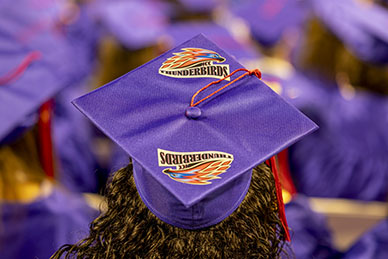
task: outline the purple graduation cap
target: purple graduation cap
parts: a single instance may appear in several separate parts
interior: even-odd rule
[[[388,11],[379,5],[370,3],[361,3],[361,1],[349,0],[335,1],[337,0],[312,0],[312,6],[315,13],[336,36],[356,55],[363,61],[379,62],[388,63]]]
[[[232,3],[229,8],[233,14],[247,21],[251,29],[252,36],[260,43],[265,46],[271,46],[277,43],[281,38],[283,34],[287,29],[300,27],[305,20],[307,15],[306,9],[302,2],[303,1],[287,0],[249,0],[247,1],[236,1],[236,3]]]
[[[241,72],[246,70],[228,54],[202,35],[199,35],[102,87],[77,99],[72,103],[99,128],[126,151],[133,158],[135,182],[139,193],[146,206],[161,220],[174,226],[189,229],[200,229],[216,224],[224,219],[236,209],[244,198],[250,184],[252,168],[266,160],[317,128],[315,124],[292,106],[287,103],[260,80],[258,71]]]
[[[30,125],[34,124],[36,120],[32,119],[34,114],[44,102],[50,98],[63,86],[54,73],[50,73],[47,68],[47,63],[42,53],[38,51],[24,51],[22,50],[17,53],[8,53],[8,55],[2,55],[2,64],[0,67],[0,99],[0,118],[4,121],[0,125],[0,139],[7,139],[9,136],[18,126],[26,124],[26,118]]]
[[[198,34],[203,33],[207,37],[214,42],[223,49],[232,55],[238,60],[256,59],[260,57],[259,53],[250,45],[241,43],[234,38],[227,29],[215,23],[211,22],[206,22],[203,21],[199,22],[181,22],[172,24],[166,28],[166,35],[170,36],[173,42],[173,46],[183,43],[187,39],[193,37]]]
[[[137,49],[149,46],[155,44],[161,35],[164,28],[168,23],[168,19],[165,13],[167,11],[167,7],[160,2],[156,1],[143,1],[137,0],[135,1],[100,1],[94,5],[94,14],[96,18],[101,24],[104,30],[116,38],[125,46],[130,49]]]
[[[210,12],[214,9],[219,5],[221,4],[221,1],[219,0],[179,0],[178,2],[188,11],[195,13],[203,13]]]
[[[49,114],[50,106],[46,102],[64,88],[72,83],[86,73],[85,65],[84,58],[77,54],[81,51],[70,44],[69,34],[75,35],[75,31],[65,33],[61,18],[65,9],[63,1],[44,1],[22,0],[23,8],[10,1],[2,2],[0,13],[0,53],[1,57],[0,74],[0,116],[3,122],[0,126],[0,138],[3,143],[11,140],[18,136],[21,131],[36,123],[38,118],[37,113],[42,104],[45,104],[45,109],[40,109],[42,113]],[[40,143],[42,157],[51,163],[49,175],[53,175],[50,131],[50,116],[45,116],[46,120],[39,120],[40,138],[45,143]],[[62,160],[64,152],[57,150],[58,157]],[[70,149],[69,144],[65,148]]]

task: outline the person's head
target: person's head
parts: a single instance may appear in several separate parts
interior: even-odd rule
[[[388,52],[387,33],[380,29],[382,26],[378,19],[388,18],[388,12],[375,4],[369,6],[357,1],[335,2],[318,1],[314,8],[315,16],[311,20],[306,27],[306,38],[300,49],[300,53],[296,63],[304,72],[311,73],[330,82],[337,82],[341,88],[344,84],[349,84],[356,88],[367,90],[382,94],[388,94],[386,83],[388,80],[388,64],[387,66]],[[336,12],[328,12],[330,6]],[[359,16],[365,16],[362,21]],[[355,13],[359,13],[358,17]]]
[[[59,257],[62,252],[69,251],[79,255],[82,251],[90,254],[79,257],[107,256],[126,257],[131,255],[141,257],[164,257],[174,253],[180,257],[222,257],[249,256],[275,257],[280,254],[282,241],[289,240],[288,230],[284,214],[280,185],[275,168],[273,179],[269,169],[262,165],[252,174],[252,169],[270,158],[272,167],[277,168],[272,156],[306,134],[316,129],[316,125],[273,92],[260,80],[261,74],[259,70],[247,70],[221,49],[202,35],[199,35],[110,83],[73,101],[74,105],[90,119],[105,133],[126,151],[133,161],[133,180],[129,179],[132,174],[132,166],[115,173],[108,194],[108,212],[92,224],[90,237],[75,246],[66,246],[53,257]],[[217,90],[211,86],[221,82],[225,85]],[[222,80],[235,79],[227,84]],[[216,81],[208,76],[222,79]]]
[[[52,258],[59,258],[66,253],[65,259],[75,257],[84,258],[178,258],[278,258],[282,250],[284,239],[281,222],[278,216],[278,210],[274,179],[270,168],[266,165],[262,164],[253,169],[251,184],[247,194],[237,210],[224,220],[217,224],[203,229],[189,230],[170,225],[162,221],[151,212],[142,201],[136,189],[132,171],[132,164],[115,172],[107,188],[106,198],[108,210],[91,223],[90,235],[76,244],[63,246]]]

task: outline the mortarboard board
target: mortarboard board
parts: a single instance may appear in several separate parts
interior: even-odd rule
[[[221,78],[243,67],[229,55],[202,35],[201,34],[104,86],[75,100],[74,105],[109,137],[123,148],[133,158],[135,183],[142,200],[153,213],[163,221],[175,226],[188,229],[198,229],[213,225],[223,220],[237,208],[245,196],[249,186],[251,175],[251,169],[317,128],[315,124],[286,102],[255,76],[248,73],[230,76],[230,87],[216,92],[211,83],[217,78]],[[224,80],[220,80],[221,85],[227,86]]]
[[[361,3],[361,1],[350,0],[336,1],[330,0],[326,1],[316,0],[312,0],[312,6],[315,13],[334,34],[356,55],[363,61],[382,62],[388,62],[388,32],[387,27],[388,15],[388,11],[376,4],[368,3]]]
[[[235,57],[238,61],[245,59],[257,59],[260,55],[254,50],[253,46],[245,45],[237,41],[230,33],[227,29],[215,23],[211,22],[181,22],[172,24],[166,28],[166,34],[171,37],[174,43],[171,45],[175,46],[184,42],[186,39],[191,38],[201,33],[207,37],[214,42],[224,50]]]
[[[271,46],[277,43],[281,38],[285,30],[291,27],[299,27],[305,19],[307,14],[306,9],[303,5],[302,1],[286,0],[251,0],[233,3],[229,7],[233,14],[246,20],[251,29],[252,36],[264,46]]]

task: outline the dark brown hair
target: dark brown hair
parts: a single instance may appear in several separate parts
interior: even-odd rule
[[[37,127],[35,127],[25,132],[18,138],[9,143],[0,146],[0,200],[14,201],[18,201],[21,199],[20,194],[24,191],[18,186],[22,183],[34,183],[38,184],[42,183],[45,178],[45,175],[40,163],[38,150],[37,135]]]
[[[132,164],[117,171],[109,183],[106,195],[108,210],[90,224],[90,236],[75,244],[62,246],[51,258],[100,258],[278,258],[283,249],[284,237],[278,214],[277,202],[274,179],[270,168],[263,163],[253,170],[251,185],[245,198],[237,210],[219,224],[201,230],[187,230],[175,227],[165,223],[152,214],[142,201],[137,192],[132,173]]]

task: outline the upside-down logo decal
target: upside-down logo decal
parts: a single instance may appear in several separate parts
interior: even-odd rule
[[[175,55],[165,60],[159,69],[159,74],[166,76],[180,78],[208,77],[215,78],[222,78],[229,74],[229,64],[214,64],[214,62],[221,63],[225,62],[225,58],[221,56],[217,53],[213,51],[205,49],[199,48],[181,48],[182,52],[172,53]]]
[[[168,168],[163,170],[164,173],[174,180],[183,183],[197,185],[203,185],[212,184],[211,180],[217,179],[221,179],[220,174],[225,173],[233,161],[233,155],[227,153],[215,151],[195,152],[174,152],[158,149],[158,158],[159,166],[173,166],[176,168]]]

